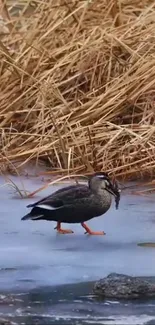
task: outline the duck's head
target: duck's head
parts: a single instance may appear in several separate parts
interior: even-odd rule
[[[120,194],[121,190],[118,187],[118,185],[116,181],[113,181],[113,183],[107,173],[103,172],[99,172],[97,173],[96,173],[90,177],[88,182],[91,189],[95,189],[99,188],[103,189],[107,191],[115,197],[116,209],[118,209],[120,198]]]

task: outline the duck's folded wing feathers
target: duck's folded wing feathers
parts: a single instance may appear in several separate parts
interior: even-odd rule
[[[87,197],[88,197],[91,195],[91,191],[90,190],[87,186],[83,185],[74,185],[59,190],[48,196],[32,204],[30,204],[26,207],[39,207],[44,209],[53,210],[62,208],[67,204],[74,204],[74,200],[84,199],[82,198]]]

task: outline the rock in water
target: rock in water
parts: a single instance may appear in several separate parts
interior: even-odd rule
[[[155,297],[155,282],[147,280],[141,277],[135,277],[122,274],[112,273],[106,277],[96,282],[93,289],[94,294],[104,298],[126,299],[144,298],[149,297]]]

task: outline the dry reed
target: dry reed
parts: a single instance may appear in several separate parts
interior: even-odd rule
[[[76,173],[89,173],[95,170],[105,170],[118,176],[130,177],[152,175],[155,169],[155,110],[154,106],[155,100],[155,1],[99,0],[89,1],[83,0],[32,1],[18,1],[20,8],[14,8],[11,1],[1,0],[1,14],[4,20],[7,31],[1,31],[0,46],[0,129],[1,139],[0,146],[1,152],[0,159],[1,169],[6,168],[12,162],[19,160],[19,167],[33,159],[37,162],[42,158],[49,163],[51,172]]]

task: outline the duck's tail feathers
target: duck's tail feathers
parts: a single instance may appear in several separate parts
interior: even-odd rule
[[[35,205],[35,203],[34,203],[27,205],[27,208],[34,207]]]
[[[22,221],[29,220],[39,220],[40,218],[40,221],[43,217],[43,215],[39,214],[41,215],[33,215],[30,213],[27,214],[23,217],[21,219]]]

